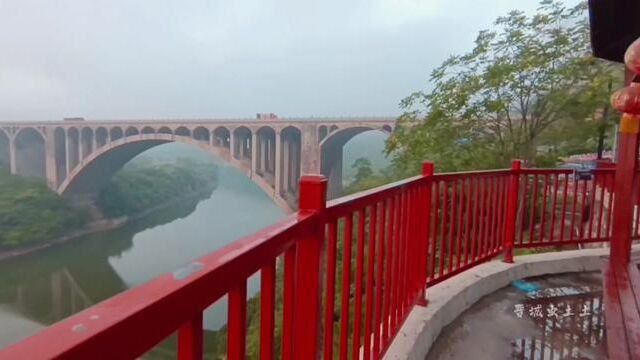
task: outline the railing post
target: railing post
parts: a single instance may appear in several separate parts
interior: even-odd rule
[[[421,210],[421,214],[418,214],[418,222],[421,230],[419,238],[420,262],[419,266],[420,276],[418,276],[420,282],[418,285],[420,289],[416,303],[421,306],[425,306],[429,303],[426,297],[426,291],[427,275],[428,271],[427,264],[429,244],[429,232],[431,221],[432,186],[432,177],[434,173],[434,163],[430,161],[423,161],[422,166],[422,175],[429,180],[424,183],[423,195],[418,199],[421,203],[418,208]]]
[[[512,160],[507,201],[506,217],[505,222],[503,247],[504,253],[504,262],[509,263],[513,263],[513,249],[515,240],[516,226],[518,207],[519,181],[522,162],[521,160]]]
[[[293,343],[293,359],[317,359],[319,355],[319,340],[321,317],[321,276],[320,272],[321,254],[324,238],[324,225],[322,213],[326,205],[326,197],[327,181],[322,175],[303,175],[300,180],[299,213],[317,212],[317,216],[312,231],[307,232],[297,241],[296,259],[294,308]]]

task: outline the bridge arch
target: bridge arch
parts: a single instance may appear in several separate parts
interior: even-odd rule
[[[193,133],[193,137],[197,140],[204,142],[209,143],[210,139],[210,134],[209,130],[202,126],[199,126],[194,129]]]
[[[140,134],[130,136],[113,141],[95,151],[83,160],[82,164],[71,171],[58,188],[58,193],[62,195],[95,194],[107,185],[109,179],[131,159],[147,150],[159,145],[174,142],[189,144],[204,150],[228,164],[238,169],[255,183],[271,198],[273,198],[273,189],[265,180],[257,176],[251,176],[251,169],[242,162],[228,160],[224,148],[212,146],[208,143],[186,136],[155,133],[157,134]],[[287,202],[280,198],[274,198],[275,203],[286,212],[293,211]]]
[[[252,131],[248,127],[244,126],[239,126],[233,130],[233,139],[234,149],[232,149],[232,157],[239,160],[247,159],[251,157],[251,153]]]
[[[155,133],[155,131],[152,127],[148,126],[146,126],[142,128],[141,133],[144,134],[151,134]]]
[[[174,134],[180,136],[191,136],[191,132],[187,127],[183,126],[180,126],[175,129]]]
[[[124,136],[127,137],[139,134],[139,131],[137,127],[131,126],[125,130],[125,132]]]
[[[19,130],[15,135],[14,141],[15,149],[15,168],[16,174],[23,176],[45,178],[45,140],[43,134],[36,128],[26,127]]]
[[[216,146],[220,146],[229,149],[230,147],[230,131],[227,127],[221,126],[217,127],[213,130],[213,144]]]
[[[109,132],[110,137],[110,141],[114,141],[122,138],[123,136],[123,132],[122,128],[115,126],[117,127],[112,127]]]
[[[173,132],[170,128],[166,126],[163,126],[159,128],[158,133],[165,134],[172,134]]]
[[[331,127],[331,131],[325,138],[320,141],[321,161],[320,163],[321,173],[328,178],[328,198],[334,198],[342,195],[342,185],[343,149],[346,144],[357,135],[370,131],[379,131],[388,135],[392,132],[391,126],[385,125],[380,127],[362,126],[358,126],[339,129]]]
[[[101,147],[105,145],[108,141],[109,137],[108,131],[103,127],[98,127],[95,131],[95,133],[96,149]]]
[[[83,127],[80,134],[81,150],[81,157],[83,158],[87,156],[93,151],[94,136],[94,132],[92,128],[88,127]]]
[[[10,143],[11,141],[8,134],[3,130],[5,129],[0,128],[0,168],[7,170],[5,171],[10,171],[11,161],[10,148],[11,144]]]

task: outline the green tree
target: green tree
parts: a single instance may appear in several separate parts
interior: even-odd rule
[[[570,8],[555,0],[541,1],[538,13],[528,16],[520,11],[513,11],[495,21],[495,29],[481,31],[477,37],[473,50],[465,55],[452,56],[431,73],[432,92],[417,92],[402,100],[401,105],[405,112],[399,119],[395,134],[387,141],[387,152],[393,154],[395,166],[405,174],[417,172],[420,161],[427,158],[437,162],[439,170],[453,170],[504,167],[513,158],[521,158],[536,164],[538,147],[543,144],[543,135],[553,129],[566,129],[568,136],[596,114],[601,113],[608,98],[608,84],[619,74],[613,65],[594,59],[590,54],[589,31],[586,14],[586,1]],[[587,136],[594,137],[598,132],[592,131]]]

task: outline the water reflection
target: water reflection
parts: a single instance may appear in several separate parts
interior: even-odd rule
[[[89,236],[85,239],[45,250],[39,253],[4,262],[0,266],[0,303],[24,317],[43,324],[49,324],[76,313],[127,288],[125,283],[108,261],[110,256],[119,256],[133,246],[133,239],[136,234],[147,229],[187,216],[195,210],[199,201],[195,198],[175,204],[170,210],[159,211],[119,229]]]
[[[527,300],[522,303],[523,317],[529,317],[538,327],[537,335],[515,339],[512,343],[514,359],[598,359],[605,358],[603,346],[605,341],[605,329],[603,313],[602,291],[596,291],[575,295],[548,297]]]

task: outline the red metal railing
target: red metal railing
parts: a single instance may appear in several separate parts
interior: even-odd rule
[[[177,333],[177,356],[181,359],[201,359],[203,355],[203,311],[228,294],[227,359],[243,359],[246,355],[247,319],[247,279],[257,272],[260,276],[259,355],[261,359],[308,359],[320,357],[327,359],[379,359],[390,344],[413,306],[426,304],[425,288],[503,253],[505,261],[512,261],[513,248],[563,246],[608,241],[610,236],[612,169],[594,170],[589,176],[562,169],[521,169],[521,163],[515,160],[512,169],[478,172],[433,174],[433,165],[425,162],[423,175],[325,203],[326,182],[321,176],[303,176],[301,180],[299,212],[251,236],[244,238],[199,259],[175,273],[163,275],[141,286],[131,289],[60,322],[34,336],[0,351],[0,358],[43,359],[47,358],[90,359],[137,358],[172,334]],[[277,310],[277,298],[282,300],[281,317]]]

